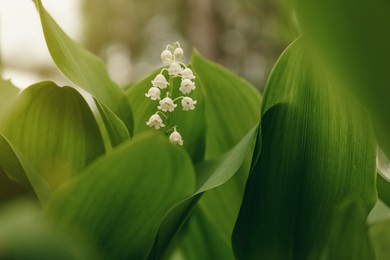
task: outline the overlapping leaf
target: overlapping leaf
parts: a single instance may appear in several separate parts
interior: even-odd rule
[[[172,209],[166,217],[157,237],[152,251],[148,259],[159,259],[167,253],[167,248],[176,234],[182,226],[195,206],[198,201],[204,193],[220,186],[224,184],[232,178],[237,172],[245,161],[246,157],[250,152],[254,142],[255,142],[258,125],[255,125],[243,138],[236,146],[224,154],[212,160],[204,161],[196,165],[197,187],[196,192],[181,202]],[[195,239],[197,244],[196,248],[203,249],[198,251],[194,250],[193,246],[184,250],[189,254],[187,257],[198,256],[194,258],[201,258],[203,254],[207,254],[211,257],[214,255],[219,257],[226,256],[231,256],[231,252],[224,249],[226,248],[213,248],[209,253],[204,250],[209,247],[208,243],[204,244],[205,241],[199,240],[202,236],[193,237],[192,232],[190,237],[185,238],[189,240]],[[196,219],[191,221],[197,224],[189,224],[193,229],[202,223],[207,223],[200,232],[204,232],[204,230],[209,224],[208,220],[204,220],[203,212],[198,208],[192,216],[190,217]],[[211,235],[207,239],[218,242],[220,236]]]
[[[40,174],[51,188],[55,188],[73,176],[78,175],[82,169],[98,156],[104,153],[104,147],[101,135],[93,113],[84,99],[76,90],[68,87],[61,88],[51,82],[40,82],[26,89],[18,96],[3,118],[0,124],[0,131],[4,136],[1,140],[1,167],[13,178],[23,183],[27,179],[35,189],[41,189],[35,186],[32,180],[27,171],[34,171],[34,175]]]
[[[206,133],[206,159],[211,159],[217,157],[231,149],[252,127],[258,123],[260,115],[261,96],[257,90],[247,82],[226,69],[205,59],[195,52],[192,58],[192,67],[203,87],[205,97]],[[250,158],[247,158],[233,178],[223,185],[207,192],[199,202],[200,213],[189,219],[189,224],[183,237],[181,252],[189,259],[198,259],[203,255],[218,256],[222,259],[233,258],[230,240],[231,234],[237,217],[250,164]],[[251,150],[248,157],[253,157]],[[196,247],[186,245],[196,244]],[[203,178],[200,173],[199,178]],[[198,219],[197,215],[202,217]]]
[[[190,159],[183,149],[171,144],[162,136],[143,135],[130,142],[125,143],[117,148],[110,154],[98,160],[86,170],[82,176],[71,183],[63,190],[58,192],[49,205],[46,214],[64,228],[75,229],[92,238],[110,259],[145,259],[151,248],[159,227],[170,208],[180,201],[194,192],[195,184],[194,170]]]
[[[375,145],[366,115],[351,102],[348,96],[332,85],[324,76],[322,70],[316,70],[317,65],[307,51],[302,38],[290,46],[278,61],[268,81],[265,92],[262,110],[261,133],[262,143],[261,154],[247,182],[243,203],[233,237],[235,252],[238,259],[319,259],[324,249],[332,222],[331,217],[337,204],[345,198],[351,196],[363,201],[364,210],[367,214],[376,201],[375,174]]]
[[[9,140],[0,133],[0,166],[4,172],[8,175],[9,179],[16,181],[28,188],[32,187],[40,201],[43,203],[48,199],[52,192],[52,189],[44,178],[32,163],[23,156],[18,149],[9,142]]]
[[[49,51],[54,61],[61,72],[70,80],[88,92],[105,105],[105,110],[113,110],[107,113],[115,113],[123,122],[127,127],[130,134],[132,133],[133,123],[132,112],[123,92],[117,84],[111,80],[103,63],[100,59],[81,47],[66,35],[44,8],[40,0],[35,0],[40,17],[44,34]]]

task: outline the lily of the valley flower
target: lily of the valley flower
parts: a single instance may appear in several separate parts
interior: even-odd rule
[[[158,114],[153,114],[155,115],[152,115],[146,124],[151,127],[155,127],[155,129],[159,129],[163,127],[165,127],[165,126],[161,118]]]
[[[158,103],[160,104],[158,107],[156,107],[164,112],[170,111],[168,112],[173,112],[174,110],[177,106],[177,104],[175,104],[171,98],[167,97],[163,99]]]
[[[161,93],[159,88],[155,87],[151,87],[148,92],[144,95],[152,100],[160,100],[160,97]]]
[[[184,94],[188,94],[193,90],[196,88],[195,83],[189,79],[185,79],[181,82],[179,90]]]
[[[161,59],[164,64],[168,64],[172,62],[173,61],[173,57],[172,52],[166,49],[167,50],[164,50],[161,54]]]
[[[169,139],[171,143],[176,144],[183,145],[183,143],[184,143],[182,138],[180,134],[176,129],[176,127],[169,137]]]
[[[189,68],[184,68],[186,69],[182,70],[180,74],[182,75],[182,78],[183,80],[186,79],[192,80],[196,78],[193,74],[192,70]]]
[[[181,102],[184,111],[194,110],[195,109],[195,105],[197,102],[198,101],[191,99],[193,98],[188,97],[184,97]]]
[[[169,75],[174,76],[178,76],[182,71],[183,70],[180,64],[176,62],[172,62],[174,63],[171,63],[168,69],[168,71]]]
[[[184,52],[182,48],[179,47],[175,49],[174,52],[174,56],[175,58],[179,58],[183,57]]]
[[[172,112],[174,112],[178,102],[181,100],[182,109],[185,111],[189,111],[194,110],[197,103],[197,101],[188,96],[196,88],[194,80],[196,78],[192,70],[183,63],[176,60],[183,57],[184,51],[180,46],[179,42],[167,45],[165,50],[161,54],[161,60],[166,65],[155,78],[151,80],[152,86],[145,95],[152,100],[159,100],[156,111],[149,119],[146,123],[149,127],[153,127],[157,129],[163,128],[164,134],[168,136],[171,143],[181,145],[184,143],[181,135],[177,130],[177,126],[171,127],[174,122],[170,122],[176,117],[172,117]],[[176,88],[179,81],[178,91]],[[179,95],[180,91],[183,95]]]
[[[157,75],[151,82],[153,86],[153,87],[157,87],[161,89],[163,89],[167,88],[169,84],[164,75],[160,73],[160,74]]]

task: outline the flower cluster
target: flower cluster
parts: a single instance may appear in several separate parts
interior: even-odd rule
[[[169,135],[170,142],[176,144],[183,145],[183,140],[180,134],[177,130],[177,126],[168,129],[170,122],[171,113],[174,112],[178,105],[179,100],[183,111],[187,111],[194,110],[197,103],[197,101],[188,96],[196,88],[194,80],[196,78],[191,69],[184,64],[176,60],[184,56],[183,50],[178,42],[175,43],[168,45],[165,50],[161,53],[161,60],[166,65],[155,78],[151,81],[152,85],[151,87],[145,95],[147,97],[154,101],[158,101],[157,110],[149,119],[146,123],[149,127],[153,127],[156,129],[164,129],[165,134]],[[175,97],[173,96],[174,90],[174,78],[180,78],[180,85],[179,90],[182,95]]]

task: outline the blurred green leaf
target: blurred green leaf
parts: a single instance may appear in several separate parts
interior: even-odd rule
[[[115,148],[113,152],[99,159],[79,177],[62,190],[57,192],[47,209],[47,215],[63,227],[78,230],[91,237],[110,259],[145,259],[152,247],[159,228],[169,210],[177,203],[194,192],[195,184],[194,170],[190,159],[183,149],[169,143],[165,137],[153,135],[142,135]]]
[[[206,136],[206,160],[213,159],[225,153],[239,142],[259,121],[260,115],[261,96],[257,90],[247,82],[226,69],[202,57],[195,51],[192,58],[192,67],[202,86],[205,98]],[[244,190],[246,180],[249,170],[252,151],[250,151],[246,160],[235,176],[223,185],[207,192],[199,202],[200,213],[190,217],[188,226],[183,237],[181,252],[188,259],[200,259],[194,256],[210,255],[210,257],[219,255],[221,259],[233,259],[230,239],[238,213]],[[186,245],[197,244],[196,248]],[[197,231],[196,227],[202,229]],[[196,223],[191,224],[192,220]]]
[[[390,240],[390,220],[386,220],[386,221],[379,222],[372,226],[371,226],[369,231],[372,244],[375,250],[377,260],[386,260],[390,258],[390,246],[389,248]]]
[[[389,14],[390,6],[390,0],[374,0],[370,1],[358,0],[329,0],[325,1],[295,0],[296,11],[299,22],[305,35],[312,43],[310,47],[314,49],[324,62],[328,64],[328,69],[339,78],[368,106],[377,124],[377,138],[383,150],[390,158],[390,122],[389,118],[390,82],[390,75],[389,71],[390,63],[390,18]]]
[[[27,194],[26,193],[26,189],[16,182],[10,179],[2,168],[1,169],[2,162],[0,162],[0,204],[11,200],[19,196]],[[1,154],[0,157],[1,159]]]
[[[0,208],[0,240],[1,244],[0,259],[7,260],[26,260],[49,259],[69,260],[100,259],[88,245],[86,241],[82,241],[77,237],[71,237],[66,236],[59,230],[44,222],[41,216],[39,207],[33,203],[28,201],[17,201]]]
[[[289,47],[282,55],[275,66],[268,81],[264,95],[261,124],[261,135],[262,143],[261,154],[248,179],[243,202],[233,236],[234,251],[238,259],[319,259],[326,243],[332,223],[331,217],[338,203],[349,196],[362,200],[366,216],[376,201],[375,174],[375,144],[366,114],[355,106],[350,98],[324,78],[324,72],[310,55],[304,41],[300,39]]]
[[[335,211],[335,215],[333,218],[333,225],[331,228],[328,245],[324,255],[324,259],[335,260],[343,260],[347,259],[362,260],[368,260],[375,259],[375,253],[371,245],[366,224],[366,220],[367,212],[365,206],[362,205],[361,201],[348,198],[342,202],[339,208]]]
[[[13,101],[19,92],[20,90],[13,85],[10,81],[2,79],[0,75],[0,118],[9,105],[12,104]]]
[[[256,134],[258,129],[258,125],[255,125],[244,137],[238,144],[226,153],[212,160],[201,162],[196,165],[197,184],[197,188],[195,193],[178,204],[170,211],[159,231],[158,237],[156,239],[154,249],[149,256],[150,259],[160,259],[162,254],[166,253],[167,247],[190,214],[196,204],[203,194],[205,192],[213,189],[222,185],[234,176],[244,162],[254,143],[256,138]],[[197,209],[195,215],[199,219],[193,220],[198,224],[189,224],[192,225],[197,226],[204,223],[202,213],[199,209]],[[214,251],[208,253],[217,255],[222,256]],[[212,240],[216,239],[213,235],[207,238]],[[195,250],[194,252],[189,252],[189,254],[198,254]],[[201,241],[194,241],[195,243],[199,243]],[[204,259],[199,254],[199,258]],[[202,253],[207,254],[204,250]]]
[[[176,125],[184,140],[184,146],[190,155],[194,162],[201,161],[204,157],[204,149],[206,125],[205,124],[205,112],[204,108],[205,104],[204,100],[203,87],[197,78],[195,81],[197,87],[191,94],[191,98],[197,100],[196,109],[192,111],[183,111],[180,108],[176,109],[172,116],[168,129]],[[127,95],[128,98],[133,107],[134,119],[134,135],[142,133],[146,131],[155,131],[154,129],[150,130],[150,127],[145,124],[152,115],[157,111],[158,101],[153,101],[144,96],[152,86],[151,82],[160,71],[158,71],[133,86],[128,90]],[[173,92],[172,96],[177,97],[183,95],[177,92],[180,86],[180,79],[176,79],[174,82]]]
[[[0,123],[0,132],[7,138],[0,141],[2,158],[9,158],[8,160],[4,160],[2,166],[9,175],[24,183],[22,168],[33,168],[43,177],[50,187],[54,189],[73,176],[78,175],[82,169],[97,157],[105,152],[101,135],[93,113],[84,99],[75,89],[68,87],[58,87],[54,82],[42,82],[31,86],[23,91],[14,101]],[[18,150],[19,154],[15,158],[12,151]],[[25,161],[20,164],[16,158],[20,160],[22,156]],[[40,189],[31,183],[34,189]],[[29,182],[31,179],[26,172]]]
[[[50,53],[59,70],[70,80],[91,94],[115,113],[123,122],[127,127],[129,132],[132,133],[133,123],[132,112],[123,92],[117,84],[111,80],[103,63],[100,59],[70,39],[45,10],[40,0],[34,0],[37,6],[41,20],[43,30],[47,45]]]

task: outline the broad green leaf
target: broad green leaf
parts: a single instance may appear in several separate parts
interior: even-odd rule
[[[377,260],[386,260],[390,258],[390,246],[389,248],[390,240],[390,220],[387,220],[380,222],[370,227],[369,233],[370,233],[371,242],[375,250]]]
[[[1,151],[4,151],[3,157],[11,156],[11,150],[17,149],[24,158],[46,181],[53,190],[72,176],[78,175],[82,169],[97,157],[104,153],[104,147],[100,131],[93,114],[85,100],[75,89],[68,87],[59,87],[52,82],[42,82],[31,86],[22,92],[15,100],[0,123],[0,131],[6,138],[8,142],[1,141]],[[12,164],[4,168],[8,174],[23,183],[23,173],[17,159],[2,162]]]
[[[222,185],[234,176],[244,162],[254,143],[256,138],[256,134],[258,129],[258,125],[255,125],[244,137],[238,144],[226,153],[212,160],[201,162],[196,165],[197,187],[196,192],[175,206],[169,213],[160,229],[159,234],[155,242],[154,248],[149,257],[151,259],[157,258],[158,259],[167,252],[167,248],[175,235],[185,222],[198,201],[205,192],[213,189]],[[202,213],[199,209],[195,209],[195,218],[202,218],[194,220],[197,224],[194,225],[196,226],[201,223],[209,223],[203,221]],[[211,239],[217,239],[213,235],[208,238]],[[208,253],[217,255],[220,253],[212,252]],[[197,254],[197,252],[189,252],[189,254]],[[200,241],[193,241],[197,243],[204,243]],[[204,250],[202,253],[207,253]],[[200,254],[198,257],[201,258]]]
[[[374,0],[370,1],[358,0],[329,0],[325,1],[295,0],[296,11],[299,22],[305,35],[311,42],[311,48],[315,49],[318,55],[328,64],[328,68],[335,75],[344,80],[345,84],[366,104],[377,124],[377,138],[383,150],[390,158],[390,120],[388,115],[390,95],[390,75],[389,71],[390,63],[390,18],[389,14],[390,6],[390,0]]]
[[[142,135],[115,148],[113,152],[99,159],[85,171],[82,175],[56,194],[48,205],[46,215],[65,229],[75,229],[92,238],[110,259],[145,259],[151,249],[159,228],[169,210],[177,203],[194,192],[195,184],[194,170],[190,159],[183,149],[168,142],[165,137],[153,135]]]
[[[41,217],[41,212],[38,206],[29,201],[17,201],[3,206],[0,210],[0,238],[1,244],[0,259],[24,260],[45,259],[77,260],[90,259],[100,259],[89,246],[86,241],[82,241],[77,237],[70,237],[65,235],[56,228],[45,222]]]
[[[258,91],[247,82],[226,69],[202,57],[195,51],[192,58],[192,67],[203,88],[205,97],[206,137],[206,152],[205,156],[207,160],[215,158],[225,153],[235,145],[258,123],[260,116],[261,97]],[[181,251],[188,259],[200,259],[196,255],[220,255],[221,259],[229,259],[233,258],[230,239],[237,216],[242,198],[246,180],[250,165],[250,157],[252,157],[252,151],[250,151],[248,158],[232,179],[223,185],[206,193],[199,202],[200,213],[190,218],[187,230],[185,230]],[[197,247],[185,246],[196,242]],[[199,226],[200,230],[194,229],[200,222],[203,224]],[[202,216],[199,220],[197,215]],[[191,224],[192,220],[196,224]]]
[[[339,208],[335,211],[335,215],[333,218],[333,225],[331,228],[328,245],[324,253],[324,259],[335,260],[353,259],[356,260],[366,260],[375,259],[375,253],[371,245],[368,233],[368,229],[365,223],[367,213],[365,208],[359,200],[353,200],[352,198],[348,198],[342,202]]]
[[[124,93],[116,83],[111,80],[105,67],[101,60],[69,38],[44,8],[40,0],[34,0],[37,6],[41,21],[44,34],[49,51],[55,63],[60,71],[70,80],[91,94],[115,113],[123,122],[127,127],[129,132],[132,133],[133,124],[132,113],[129,105],[125,97]]]
[[[194,162],[201,161],[204,157],[204,148],[206,125],[205,126],[204,93],[203,87],[197,77],[195,81],[197,87],[189,96],[197,101],[196,109],[192,111],[182,111],[180,103],[172,114],[172,117],[169,124],[165,129],[169,129],[177,124],[178,129],[184,140],[184,146],[190,155]],[[142,133],[146,131],[157,131],[146,125],[146,123],[152,115],[157,111],[158,101],[153,101],[144,96],[152,86],[151,81],[157,75],[157,71],[151,75],[138,83],[130,87],[127,93],[128,98],[133,107],[134,119],[134,135]],[[178,90],[180,86],[180,79],[174,80],[173,97],[181,96]],[[164,96],[166,92],[162,91],[162,96]]]
[[[326,79],[324,72],[315,61],[304,44],[304,39],[300,39],[289,47],[282,55],[273,69],[265,90],[262,109],[261,130],[261,154],[248,179],[243,202],[233,236],[234,251],[238,259],[319,259],[326,243],[332,223],[331,217],[340,201],[351,196],[362,201],[367,216],[376,201],[375,142],[365,113],[355,106],[348,96]]]
[[[7,108],[13,101],[19,92],[19,89],[14,86],[10,81],[3,80],[0,75],[0,118]]]

